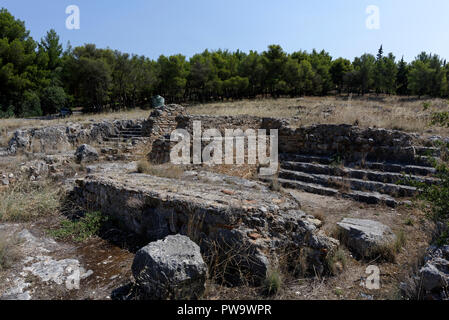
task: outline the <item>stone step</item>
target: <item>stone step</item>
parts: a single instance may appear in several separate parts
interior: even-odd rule
[[[132,136],[132,137],[114,136],[111,136],[103,138],[104,141],[115,142],[119,142],[136,141],[142,141],[146,140],[146,137],[138,137]]]
[[[428,159],[425,156],[424,159],[418,160],[426,164],[424,165],[414,165],[398,163],[366,161],[362,163],[346,163],[345,167],[360,167],[360,169],[366,169],[396,173],[402,173],[414,175],[427,176],[435,174],[436,170],[430,164]],[[337,166],[341,166],[343,163],[337,159],[330,157],[293,154],[280,154],[279,159],[283,162],[290,162],[311,163]]]
[[[126,138],[140,138],[143,136],[141,135],[132,134],[126,133],[121,133],[117,134],[113,134],[108,136],[108,137],[113,138],[121,137]]]
[[[391,207],[395,207],[403,203],[387,195],[376,192],[367,192],[354,190],[342,191],[338,190],[334,188],[325,187],[321,185],[312,183],[303,182],[301,181],[278,178],[278,182],[285,188],[288,188],[300,190],[311,193],[316,194],[328,196],[339,196],[361,202],[369,204],[381,204],[386,205]],[[269,182],[272,180],[269,178],[262,178],[263,181]]]
[[[427,157],[425,156],[436,157],[440,157],[441,155],[441,150],[440,148],[430,147],[419,146],[415,146],[415,151],[417,155]]]
[[[359,179],[387,183],[397,183],[404,182],[407,180],[412,180],[428,184],[437,183],[439,179],[424,176],[393,172],[387,172],[363,169],[357,169],[339,166],[326,165],[313,163],[293,162],[286,161],[281,163],[281,168],[286,170],[297,171],[313,174],[321,174],[337,176],[341,176],[349,178]]]
[[[279,156],[280,161],[298,162],[315,163],[324,164],[328,165],[336,162],[334,158],[323,156],[304,155],[300,154],[291,154],[283,153],[279,154]]]
[[[118,131],[121,133],[132,134],[142,134],[142,129],[123,129]]]
[[[385,172],[400,173],[423,176],[430,176],[436,173],[436,169],[430,166],[407,165],[391,163],[371,162],[364,162],[363,167],[367,169],[377,170]]]
[[[396,197],[412,197],[417,195],[418,191],[415,187],[372,181],[363,180],[323,174],[312,174],[296,171],[281,169],[279,172],[279,178],[287,180],[294,180],[321,185],[328,188],[335,188],[341,190],[352,190],[374,192],[385,194]]]

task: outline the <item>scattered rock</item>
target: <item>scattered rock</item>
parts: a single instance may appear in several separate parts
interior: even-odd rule
[[[395,241],[396,237],[389,227],[375,221],[370,220],[345,218],[341,222],[337,224],[339,228],[340,236],[347,246],[361,257],[364,258],[368,258],[380,253],[382,249],[386,248]]]
[[[99,156],[98,153],[95,148],[92,147],[86,144],[82,144],[84,145],[79,146],[76,151],[75,154],[76,157],[78,162],[90,162],[98,160]]]
[[[160,300],[173,299],[198,299],[203,293],[205,289],[205,283],[207,275],[207,267],[202,258],[199,247],[186,236],[176,235],[174,236],[168,236],[163,240],[151,243],[137,252],[132,267],[132,271],[136,281],[146,293],[150,299]]]
[[[426,264],[420,271],[422,279],[422,285],[425,290],[429,291],[440,290],[449,286],[449,261],[440,258],[436,258],[426,263]]]
[[[449,244],[441,247],[431,246],[427,251],[425,259],[426,263],[419,272],[422,280],[422,285],[425,290],[429,292],[433,292],[440,291],[449,287]]]

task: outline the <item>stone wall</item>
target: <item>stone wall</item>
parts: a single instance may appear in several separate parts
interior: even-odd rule
[[[125,228],[151,241],[162,239],[168,235],[175,234],[185,234],[201,246],[204,257],[209,257],[218,254],[220,258],[231,259],[225,263],[231,274],[241,271],[248,271],[256,282],[263,280],[271,262],[276,262],[278,255],[287,252],[293,254],[292,258],[295,262],[302,252],[307,259],[309,271],[321,273],[326,269],[326,258],[333,253],[339,244],[337,240],[327,237],[319,228],[320,222],[298,209],[298,203],[290,195],[273,192],[261,183],[238,178],[207,173],[188,172],[181,180],[169,179],[140,174],[127,174],[121,173],[113,173],[92,175],[76,182],[78,186],[75,190],[76,201],[90,210],[99,210],[115,219]]]
[[[150,160],[159,159],[158,161],[168,161],[171,146],[170,137],[171,131],[175,129],[184,129],[193,135],[193,121],[201,121],[202,131],[212,128],[218,129],[224,135],[225,129],[265,129],[269,135],[269,129],[279,129],[279,153],[285,153],[337,157],[343,160],[354,162],[367,160],[376,161],[387,161],[407,163],[414,163],[417,153],[415,148],[424,142],[417,134],[411,134],[399,131],[374,128],[364,128],[348,125],[333,125],[327,124],[307,126],[296,128],[291,126],[288,119],[268,118],[263,118],[248,116],[221,116],[187,115],[184,109],[178,109],[177,115],[172,113],[174,106],[170,106],[168,111],[157,110],[157,121],[150,119],[149,123],[156,122],[158,130],[153,130],[153,147],[149,155]]]
[[[145,120],[118,120],[114,121],[107,121],[88,123],[70,123],[63,125],[58,125],[39,128],[34,128],[22,129],[15,131],[13,137],[9,142],[7,150],[9,154],[14,154],[19,151],[32,152],[42,152],[46,153],[54,151],[67,151],[72,150],[81,144],[85,144],[100,142],[105,138],[111,135],[117,134],[120,130],[132,127],[144,125]]]
[[[349,161],[369,160],[378,161],[393,161],[410,163],[414,161],[415,157],[415,146],[420,144],[419,137],[414,134],[410,134],[398,131],[373,128],[362,128],[349,125],[315,125],[297,128],[282,126],[279,132],[279,149],[281,153],[299,153],[308,155],[331,156],[337,155],[342,159]]]

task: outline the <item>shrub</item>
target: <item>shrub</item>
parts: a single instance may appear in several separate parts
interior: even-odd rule
[[[67,96],[63,88],[56,86],[51,86],[44,89],[41,100],[43,112],[46,114],[50,114],[55,113],[61,108],[65,106],[67,102]]]
[[[21,116],[24,117],[32,117],[41,116],[42,114],[41,104],[39,96],[33,91],[25,91],[21,105]]]
[[[0,119],[5,118],[13,118],[15,116],[14,111],[14,107],[12,106],[10,106],[4,111],[2,106],[0,104]]]
[[[327,268],[331,274],[336,275],[345,269],[347,265],[347,258],[345,253],[343,249],[339,248],[334,254],[330,254],[326,259]],[[339,270],[340,266],[343,270]]]
[[[428,110],[431,106],[431,103],[429,102],[424,102],[422,103],[423,109],[424,111]]]
[[[428,202],[430,206],[431,213],[434,219],[439,220],[446,220],[449,216],[449,170],[446,165],[442,164],[437,166],[437,177],[441,179],[440,183],[430,184],[432,185],[421,184],[420,186],[422,190],[421,198]]]
[[[83,217],[75,221],[67,220],[62,221],[60,226],[58,229],[50,231],[50,235],[57,239],[70,239],[76,242],[83,242],[92,237],[98,235],[103,225],[108,219],[100,212],[91,212],[93,213],[88,213]]]
[[[282,285],[282,277],[280,271],[277,269],[272,269],[268,270],[267,275],[265,279],[263,284],[264,292],[267,295],[273,295],[279,292],[280,289]]]
[[[444,127],[449,127],[449,112],[437,112],[432,114],[431,123],[433,125],[438,125]]]

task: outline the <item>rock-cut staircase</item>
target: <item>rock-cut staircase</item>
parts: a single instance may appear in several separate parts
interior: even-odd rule
[[[103,138],[103,145],[108,147],[121,153],[123,160],[134,160],[141,157],[143,149],[141,146],[146,143],[149,139],[148,137],[144,136],[142,126],[141,124],[133,124],[126,126],[121,127],[113,134],[109,134]]]
[[[280,185],[286,188],[297,189],[311,193],[329,196],[340,196],[371,204],[383,204],[394,207],[416,196],[420,192],[416,187],[407,185],[407,181],[412,180],[428,184],[437,183],[438,179],[434,178],[435,169],[430,165],[429,156],[438,158],[439,152],[437,148],[415,147],[416,157],[412,163],[404,163],[369,161],[348,163],[342,161],[336,161],[334,157],[297,154],[280,154],[280,168],[277,179]],[[265,178],[264,180],[269,181],[274,178]]]

